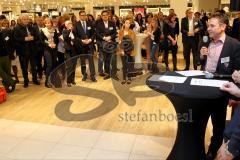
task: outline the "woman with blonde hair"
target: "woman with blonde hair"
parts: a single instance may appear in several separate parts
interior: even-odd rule
[[[57,30],[53,27],[53,23],[51,19],[47,18],[44,20],[45,28],[42,29],[41,37],[44,45],[44,56],[46,63],[46,77],[45,86],[48,88],[52,87],[51,86],[49,82],[49,78],[50,74],[52,71],[57,65],[57,47],[58,41]]]
[[[152,62],[151,71],[152,73],[156,73],[159,72],[157,65],[158,61],[158,58],[156,58],[156,54],[158,53],[160,40],[161,32],[160,28],[159,28],[157,19],[152,18],[154,19],[151,20],[150,27],[150,31],[146,33],[151,37],[151,46],[150,57]]]
[[[136,36],[135,32],[131,29],[130,28],[131,23],[131,19],[127,18],[124,23],[122,28],[119,32],[119,43],[121,47],[121,58],[122,62],[123,78],[122,84],[126,84],[124,83],[130,84],[131,82],[131,71],[135,70],[134,69],[134,57],[132,56],[135,56],[134,48],[134,44],[136,40]],[[128,76],[128,80],[126,82],[126,79]]]

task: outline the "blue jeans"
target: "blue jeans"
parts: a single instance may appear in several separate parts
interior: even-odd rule
[[[150,53],[150,57],[153,63],[156,64],[157,64],[158,60],[156,59],[155,54],[158,50],[159,48],[159,44],[158,43],[156,44],[157,43],[152,43],[151,52]]]

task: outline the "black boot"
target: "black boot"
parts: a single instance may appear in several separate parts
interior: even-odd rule
[[[17,66],[12,66],[12,68],[16,82],[17,83],[19,83],[18,75],[18,71]]]
[[[173,71],[177,71],[178,70],[177,67],[177,59],[175,58],[173,58]]]
[[[52,87],[50,83],[49,82],[49,77],[47,75],[45,82],[45,87],[50,88]]]

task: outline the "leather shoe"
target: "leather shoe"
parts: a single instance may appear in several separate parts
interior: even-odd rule
[[[40,82],[38,81],[33,81],[33,84],[38,85],[40,85]]]
[[[96,82],[97,82],[96,78],[95,77],[91,77],[91,81]]]
[[[117,81],[119,81],[119,78],[115,75],[116,76],[112,76],[112,80],[113,79]]]
[[[29,84],[28,86],[28,83],[24,83],[24,87],[23,85],[24,88],[28,88]]]
[[[110,75],[106,75],[103,79],[105,80],[110,79]]]
[[[86,81],[87,77],[87,76],[84,75],[82,79],[82,81]]]
[[[106,76],[104,73],[99,73],[99,76],[103,77]]]
[[[45,83],[45,87],[49,88],[53,88],[52,87],[49,83]]]
[[[211,153],[213,152],[208,152],[206,156],[206,160],[214,160],[216,156],[216,154]]]

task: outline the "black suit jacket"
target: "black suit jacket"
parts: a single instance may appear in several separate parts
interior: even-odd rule
[[[95,39],[94,29],[92,25],[93,24],[87,21],[86,22],[86,34],[83,27],[81,21],[78,21],[75,25],[73,29],[73,33],[75,37],[74,44],[77,50],[78,54],[86,54],[89,52],[93,52],[94,39]],[[85,39],[92,39],[92,41],[91,43],[87,45],[82,43],[82,39],[83,40]],[[87,53],[86,52],[87,50]]]
[[[116,36],[117,38],[117,33],[115,24],[111,21],[108,21],[108,28],[105,28],[105,26],[103,20],[98,20],[96,23],[96,40],[99,42],[105,41],[103,39],[104,36],[111,36],[111,41],[115,42]]]
[[[13,31],[10,29],[3,29],[5,30],[0,30],[0,58],[1,56],[5,56],[9,55],[7,56],[13,57],[15,48],[15,45],[13,37]]]
[[[234,18],[232,30],[232,35],[231,33],[232,37],[233,37],[239,40],[240,42],[240,18],[236,18],[235,20]]]
[[[31,25],[27,26],[28,29],[30,33],[34,38],[34,40],[32,41],[26,42],[25,40],[25,36],[26,38],[28,34],[27,33],[26,27],[25,27],[21,25],[17,25],[14,29],[14,39],[16,42],[16,50],[19,55],[24,56],[27,52],[25,51],[29,50],[31,52],[28,54],[33,55],[37,54],[36,53],[36,42],[39,41],[39,37],[36,31]]]
[[[217,66],[216,71],[216,73],[230,75],[235,71],[233,70],[240,70],[240,42],[239,42],[235,39],[228,36],[227,35],[220,55]],[[225,58],[228,58],[229,56],[229,62],[224,63],[220,62]],[[203,63],[206,64],[206,58]]]
[[[71,32],[71,30],[68,30],[66,29],[62,31],[62,33],[64,41],[64,47],[66,51],[71,51],[74,56],[75,54],[75,49],[74,44],[75,38],[73,39],[72,40],[70,36],[69,38],[69,36]]]
[[[189,28],[189,24],[188,17],[184,17],[183,19],[182,17],[181,24],[182,42],[184,42],[182,43],[186,42],[186,41],[188,37]],[[201,29],[197,32],[201,32],[202,29],[203,31],[203,26],[201,22],[199,21],[201,20],[195,20],[197,19],[193,18],[193,23],[194,29],[200,28],[198,29]],[[195,33],[195,39],[196,37],[197,36],[199,35]]]
[[[37,41],[36,42],[36,46],[39,46],[36,48],[38,52],[43,53],[44,51],[44,47],[41,37],[41,30],[37,24],[35,24],[34,23],[33,28],[36,32],[36,35],[39,37]]]

